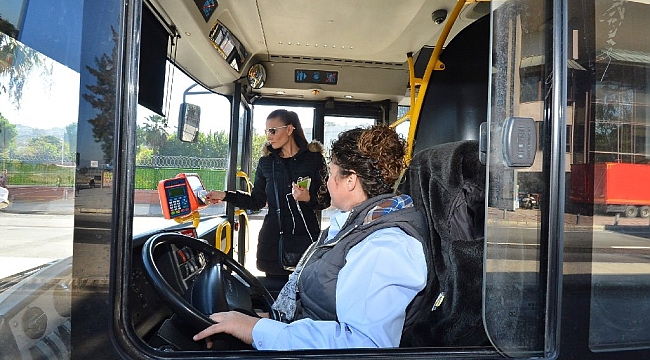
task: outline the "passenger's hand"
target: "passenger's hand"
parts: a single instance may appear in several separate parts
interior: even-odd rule
[[[211,190],[207,195],[206,198],[208,204],[217,204],[221,202],[225,198],[226,194],[224,191]]]
[[[292,194],[295,200],[298,201],[308,202],[310,199],[310,195],[309,190],[298,186],[294,181],[292,184]]]
[[[211,314],[209,318],[218,323],[205,329],[194,336],[192,340],[197,341],[207,338],[207,348],[212,348],[212,341],[210,341],[208,337],[213,334],[224,333],[232,335],[250,346],[253,342],[252,333],[253,328],[260,319],[235,311],[230,311]]]

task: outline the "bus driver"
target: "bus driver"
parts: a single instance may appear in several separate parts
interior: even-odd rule
[[[331,216],[331,225],[307,251],[283,288],[273,306],[282,316],[282,321],[254,317],[235,311],[215,313],[209,317],[216,322],[193,337],[196,341],[207,338],[208,349],[212,346],[209,336],[218,333],[228,333],[260,350],[320,349],[394,347],[399,346],[403,328],[414,319],[411,303],[421,298],[417,295],[425,286],[427,278],[427,266],[423,249],[424,218],[414,209],[410,196],[394,194],[393,187],[404,167],[405,142],[395,131],[385,126],[374,126],[366,129],[358,128],[341,133],[332,146],[329,178],[327,184],[333,206],[341,211]]]

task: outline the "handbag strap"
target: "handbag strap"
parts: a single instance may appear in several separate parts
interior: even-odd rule
[[[272,163],[272,172],[274,188],[274,192],[276,200],[276,207],[277,205],[276,211],[279,228],[280,234],[282,237],[283,233],[280,210],[279,193],[276,180],[275,182],[275,158]],[[306,230],[309,237],[312,242],[315,242],[308,227],[300,206],[296,200],[296,206],[301,217]],[[288,198],[290,194],[287,194],[287,202],[289,206],[289,210],[291,211],[291,207],[290,207]],[[295,222],[294,227],[295,229]]]
[[[282,227],[281,216],[280,210],[279,193],[276,180],[275,177],[275,163],[276,159],[273,159],[272,164],[272,175],[274,187],[274,192],[276,200],[276,209],[277,219],[279,227],[280,235],[283,235],[283,231]]]

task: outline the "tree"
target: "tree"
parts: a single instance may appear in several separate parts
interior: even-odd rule
[[[96,79],[96,85],[85,85],[90,92],[82,95],[84,99],[90,103],[92,107],[98,110],[95,118],[87,120],[93,127],[92,131],[96,142],[101,144],[101,148],[104,154],[104,159],[107,164],[112,163],[113,157],[114,124],[116,111],[115,109],[116,103],[115,93],[116,89],[115,79],[117,70],[115,64],[117,57],[117,47],[115,44],[110,57],[106,54],[94,59],[96,67],[85,66],[86,68]],[[117,32],[111,27],[114,43],[117,44]]]
[[[15,26],[4,19],[0,16],[0,32],[1,32],[10,36],[17,39],[19,31],[15,27]]]
[[[61,150],[62,140],[54,136],[48,135],[36,137],[30,139],[26,147],[23,151],[24,154],[35,158],[43,160],[54,159],[58,159],[61,155]]]
[[[0,83],[0,94],[7,94],[11,99],[16,109],[20,109],[22,90],[31,72],[38,68],[41,72],[42,78],[49,79],[51,75],[52,70],[51,66],[46,66],[46,57],[34,50],[24,46],[14,38],[18,34],[18,30],[11,24],[0,18],[0,75],[8,75],[8,83]]]
[[[64,138],[68,140],[68,149],[71,153],[75,153],[76,152],[77,144],[77,124],[75,123],[71,123],[65,127],[65,131]]]
[[[10,150],[16,147],[15,141],[17,134],[16,126],[12,124],[0,113],[0,141],[2,144],[2,157],[7,159],[9,151]]]
[[[213,133],[211,132],[204,136],[199,137],[199,152],[202,157],[219,158],[224,158],[228,156],[228,146],[229,138],[227,133],[223,130]]]
[[[152,149],[148,148],[142,148],[137,151],[136,158],[136,163],[137,165],[144,164],[150,164],[152,159],[153,153]]]
[[[146,122],[143,127],[141,132],[143,136],[144,144],[148,146],[153,150],[153,154],[155,155],[159,154],[160,150],[164,145],[167,142],[168,134],[165,128],[167,123],[165,118],[159,115],[155,114],[151,115],[145,119]]]
[[[261,156],[263,147],[264,146],[266,145],[268,141],[266,136],[255,133],[253,134],[252,145],[252,157],[254,158],[258,158]]]

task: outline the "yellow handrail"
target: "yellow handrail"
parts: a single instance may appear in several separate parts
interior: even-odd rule
[[[245,246],[244,253],[247,253],[249,249],[249,238],[250,240],[249,231],[249,221],[247,211],[244,209],[236,209],[234,215],[237,217],[243,215],[245,223],[246,235],[246,242]],[[245,172],[240,170],[241,171],[237,171],[236,176],[242,178],[246,181],[247,191],[250,194],[252,190],[252,184],[249,177]],[[241,228],[241,223],[240,226]]]
[[[231,225],[229,221],[225,220],[217,226],[215,238],[215,247],[223,252],[227,254],[230,250],[232,245],[231,234]],[[222,240],[222,235],[225,230],[225,244],[222,243],[221,238]]]
[[[236,176],[239,177],[244,178],[244,180],[246,181],[247,189],[247,193],[248,191],[249,195],[252,190],[252,184],[249,177],[245,172],[240,170],[241,171],[237,171]]]
[[[452,27],[465,4],[477,0],[458,0],[454,8],[448,18],[428,62],[423,79],[416,78],[414,74],[414,68],[412,54],[408,54],[409,74],[410,72],[409,80],[411,99],[411,107],[407,115],[410,117],[409,129],[405,159],[407,166],[412,159],[412,155],[415,135],[423,101],[424,93],[425,95],[433,70],[444,70],[445,66],[439,60],[443,47]],[[416,97],[416,85],[420,87]]]

